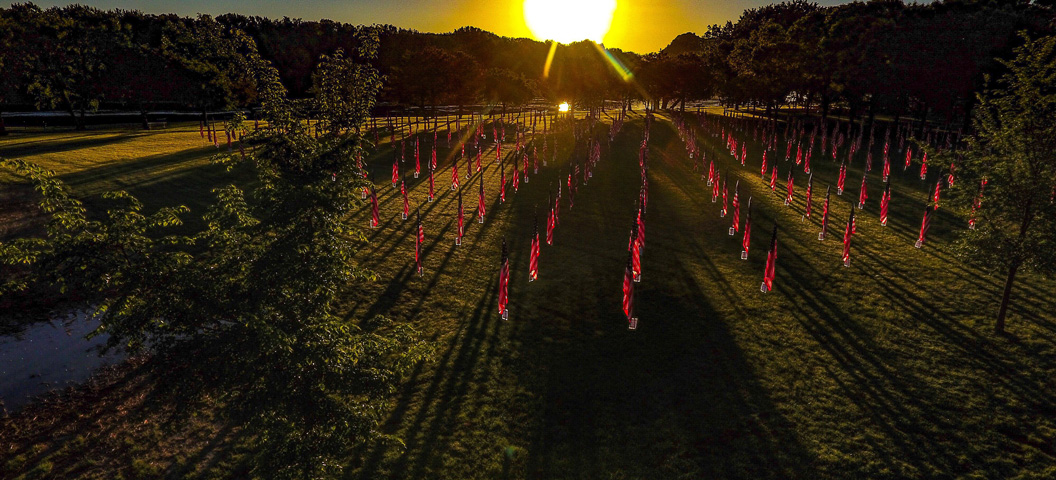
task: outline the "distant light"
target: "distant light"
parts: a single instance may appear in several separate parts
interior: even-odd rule
[[[569,104],[566,102],[562,102],[558,107],[559,112],[569,112],[570,108]]]

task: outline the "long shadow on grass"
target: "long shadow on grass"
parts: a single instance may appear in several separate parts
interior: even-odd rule
[[[11,158],[17,158],[22,156],[48,154],[66,152],[87,148],[98,147],[130,141],[150,133],[123,133],[115,135],[111,132],[101,132],[97,133],[83,133],[73,136],[63,137],[72,139],[61,141],[55,141],[55,137],[51,134],[41,135],[39,140],[28,139],[0,149],[0,157]]]
[[[537,324],[523,334],[523,343],[542,364],[535,367],[546,376],[537,390],[539,407],[525,468],[530,478],[554,478],[578,476],[644,478],[784,478],[809,476],[811,457],[792,435],[793,429],[772,404],[726,324],[735,318],[723,318],[684,262],[666,246],[677,244],[669,239],[685,235],[685,212],[664,186],[672,183],[656,180],[650,194],[648,243],[638,308],[642,318],[639,330],[627,333],[619,307],[619,290],[628,222],[617,220],[579,231],[579,245],[593,244],[593,254],[609,266],[592,276],[590,283],[574,285],[571,303],[558,319],[574,326],[564,329],[552,322]],[[608,181],[576,207],[590,212],[606,203],[624,202],[629,216],[636,196],[637,163],[625,158],[616,172],[605,171]],[[663,146],[673,135],[658,122],[653,129],[653,144]],[[578,315],[575,297],[600,301]],[[665,175],[660,156],[653,159],[653,175]],[[694,211],[689,222],[697,222]]]

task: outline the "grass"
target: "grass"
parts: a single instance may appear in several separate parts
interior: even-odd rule
[[[740,238],[727,235],[730,219],[721,217],[670,122],[662,118],[653,125],[638,331],[628,332],[620,308],[620,284],[638,183],[637,155],[642,125],[637,116],[605,151],[592,179],[580,189],[570,210],[567,189],[553,246],[542,246],[539,281],[527,283],[528,240],[537,214],[542,228],[547,195],[568,172],[570,134],[560,136],[561,156],[499,205],[494,151],[484,157],[488,212],[484,225],[473,221],[478,178],[475,172],[464,195],[468,223],[462,247],[453,246],[456,202],[445,160],[436,177],[438,199],[426,202],[427,178],[410,179],[413,158],[403,165],[413,205],[421,205],[426,234],[424,276],[415,275],[413,222],[399,219],[400,197],[387,181],[393,156],[386,144],[372,159],[383,219],[358,259],[378,274],[379,282],[349,286],[346,305],[349,322],[379,314],[415,323],[436,347],[435,359],[418,367],[395,398],[382,430],[399,435],[406,445],[359,445],[349,456],[346,478],[1051,478],[1056,472],[1056,299],[1053,281],[1026,275],[1017,284],[1008,336],[991,334],[1001,281],[957,259],[949,245],[965,222],[946,208],[939,210],[924,249],[913,249],[929,183],[893,168],[891,220],[888,228],[878,226],[880,179],[870,177],[870,198],[859,219],[849,269],[840,264],[842,228],[861,179],[860,161],[848,171],[847,192],[834,198],[829,241],[817,242],[818,218],[802,220],[804,176],[799,175],[796,201],[790,208],[758,178],[760,144],[750,141],[748,167],[740,167],[710,134],[697,137],[707,156],[741,182],[741,196],[753,195],[753,240],[750,260],[739,260]],[[205,162],[213,150],[188,126],[141,135],[137,132],[64,133],[0,139],[0,156],[19,156],[56,168],[85,196],[117,187],[150,196],[148,206],[209,203],[208,189],[232,179]],[[130,447],[106,454],[110,440],[74,442],[77,434],[96,435],[91,422],[74,423],[63,437],[20,416],[10,420],[21,432],[0,445],[16,476],[48,463],[68,477],[99,478],[163,471],[169,477],[238,477],[252,443],[204,414],[196,428],[165,425],[153,430],[94,409],[96,421],[117,421],[108,431],[133,439]],[[510,322],[499,320],[496,303],[499,245],[505,235],[511,256]],[[774,293],[759,293],[769,232],[778,225],[779,252]],[[838,165],[815,151],[815,211],[819,212],[825,181],[834,183]],[[84,457],[95,459],[96,465],[70,471],[72,463]],[[128,404],[132,411],[163,409],[145,402]],[[365,207],[352,220],[366,227],[369,212]],[[779,161],[781,193],[789,164]]]

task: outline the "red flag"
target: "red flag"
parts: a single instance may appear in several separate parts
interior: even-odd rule
[[[636,329],[637,321],[634,310],[634,274],[632,264],[633,259],[629,256],[627,263],[625,267],[623,282],[623,310],[628,320],[630,330]]]
[[[715,180],[715,173],[716,173],[714,165],[714,161],[712,160],[709,164],[709,169],[707,185],[712,186]]]
[[[889,203],[891,198],[890,189],[890,182],[888,181],[885,185],[885,189],[882,196],[881,200],[880,217],[881,225],[886,226],[888,221]]]
[[[729,233],[731,236],[739,231],[739,209],[739,179],[735,183],[735,190],[732,201],[733,207],[733,217],[732,226],[730,229]]]
[[[954,185],[955,175],[954,177],[955,169],[955,164],[951,163],[948,175],[947,182],[947,186],[949,187],[953,187]]]
[[[370,189],[372,216],[370,224],[371,228],[377,228],[380,222],[379,217],[379,213],[377,196],[375,187],[371,184]]]
[[[843,243],[844,248],[842,257],[844,266],[849,266],[850,260],[850,256],[851,238],[854,232],[854,227],[855,223],[854,216],[855,209],[853,205],[852,206],[849,219],[845,228],[845,233]]]
[[[518,164],[515,160],[512,162],[514,165],[514,171],[512,185],[513,185],[514,193],[518,192],[519,186],[519,180],[520,176]]]
[[[452,190],[456,190],[460,187],[460,182],[458,170],[458,162],[453,160],[452,165],[452,184],[451,186]]]
[[[767,152],[764,150],[762,158],[761,174],[761,178],[765,179],[765,177],[767,169]]]
[[[805,216],[810,219],[812,212],[812,174],[810,174],[808,178],[808,182],[807,186],[805,202]]]
[[[844,190],[846,174],[846,163],[841,161],[841,165],[839,171],[837,185],[837,194],[841,196]]]
[[[420,173],[420,157],[419,144],[419,140],[417,137],[415,140],[415,173],[414,175],[416,179]]]
[[[744,232],[742,240],[742,251],[741,256],[742,260],[747,260],[750,246],[751,224],[751,196],[748,201],[745,224],[744,227]]]
[[[417,273],[421,276],[423,273],[423,256],[424,230],[421,221],[420,212],[416,210],[417,222],[417,231],[415,247],[415,258]]]
[[[804,172],[810,175],[811,171],[810,162],[812,154],[812,141],[811,145],[808,149],[805,157],[804,164]]]
[[[722,207],[720,213],[720,217],[725,217],[728,207],[728,192],[726,183],[727,179],[723,177],[722,186]]]
[[[393,187],[395,188],[399,182],[399,173],[398,160],[394,159],[392,170],[392,177],[391,179]]]
[[[941,177],[937,182],[935,186],[932,200],[933,200],[935,210],[939,208],[939,204],[942,179],[941,181]]]
[[[777,228],[775,224],[773,231],[772,237],[766,263],[763,282],[761,285],[761,291],[765,293],[771,291],[773,286],[773,281],[775,277],[777,252],[776,235],[777,237]]]
[[[927,171],[927,152],[925,151],[923,155],[921,167],[920,172],[920,179],[923,180],[925,179]]]
[[[794,189],[794,169],[790,168],[787,180],[787,191],[785,200],[784,205],[791,205],[793,201]]]
[[[980,186],[979,193],[977,197],[973,203],[971,212],[969,220],[969,228],[974,230],[976,223],[976,214],[977,210],[981,207],[981,203],[983,196],[984,190],[987,183],[987,179],[983,178]]]
[[[560,225],[559,216],[560,207],[562,194],[562,184],[559,179],[557,183],[558,187],[557,195],[554,204],[554,220],[555,226]]]
[[[860,209],[864,208],[864,204],[868,197],[867,192],[867,174],[864,173],[861,185],[858,208]]]
[[[640,259],[641,245],[638,236],[637,220],[636,223],[632,225],[632,229],[629,244],[629,249],[631,253],[632,268],[634,275],[634,281],[636,282],[640,281],[641,267]]]
[[[506,242],[503,236],[502,243],[502,255],[500,264],[499,283],[498,304],[499,312],[504,320],[508,320],[508,309],[507,311],[508,296],[509,263]]]
[[[500,163],[500,199],[503,204],[505,200],[505,174],[504,163]]]
[[[457,228],[456,245],[461,245],[461,240],[464,234],[464,212],[462,194],[462,190],[459,188],[457,197],[458,205]]]
[[[537,174],[539,169],[538,150],[537,146],[533,139],[532,150],[532,156],[533,172]],[[545,154],[545,143],[544,145],[544,156]]]
[[[431,202],[434,200],[434,172],[432,168],[430,168],[429,175],[429,184],[428,201]]]
[[[529,282],[532,282],[536,280],[538,276],[538,260],[540,248],[540,245],[537,219],[536,221],[530,246],[529,278]]]
[[[778,165],[774,165],[770,181],[770,187],[772,191],[776,191],[777,166]]]
[[[639,207],[637,215],[636,220],[637,233],[636,238],[639,245],[639,249],[644,249],[644,221],[642,218],[643,208]]]
[[[546,241],[548,245],[552,245],[553,241],[553,233],[555,225],[555,218],[554,203],[552,198],[548,197],[549,213],[548,212],[547,224]]]
[[[435,136],[435,131],[434,133],[434,141],[432,146],[431,157],[431,169],[434,170],[437,168],[437,156]]]
[[[823,205],[823,216],[821,224],[821,231],[819,234],[818,239],[823,241],[825,238],[827,230],[827,225],[829,209],[830,193],[830,188],[828,185],[826,188],[826,194],[825,201]]]
[[[882,180],[887,182],[890,174],[890,161],[887,154],[887,150],[888,146],[885,144],[884,162],[883,166],[882,175]]]
[[[715,180],[712,185],[713,189],[712,203],[716,202],[719,196],[720,192],[720,186],[719,184],[720,176],[719,172],[716,172],[714,180]]]
[[[927,206],[922,222],[921,228],[919,234],[918,239],[915,244],[915,248],[921,248],[925,240],[926,234],[930,226],[931,216],[934,210],[932,206]]]
[[[529,168],[529,157],[526,149],[523,155],[523,168],[522,170],[524,178],[523,179],[526,184],[529,180],[528,172]]]
[[[403,201],[403,207],[402,217],[405,221],[409,214],[409,204],[406,187],[405,186],[405,182],[401,181],[401,193]]]
[[[912,147],[908,147],[907,150],[905,159],[904,170],[906,170],[910,164],[912,156]]]
[[[483,182],[483,174],[480,177],[480,185],[478,201],[478,211],[479,223],[483,223],[486,211],[485,200],[485,194]]]

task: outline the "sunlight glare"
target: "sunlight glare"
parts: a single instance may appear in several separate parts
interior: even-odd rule
[[[591,40],[600,44],[609,30],[617,4],[617,0],[524,0],[524,17],[528,27],[538,40],[552,40],[562,43],[568,43],[584,40]]]
[[[565,113],[569,111],[570,109],[570,105],[566,102],[562,102],[564,103],[559,104],[558,109],[559,112]]]

